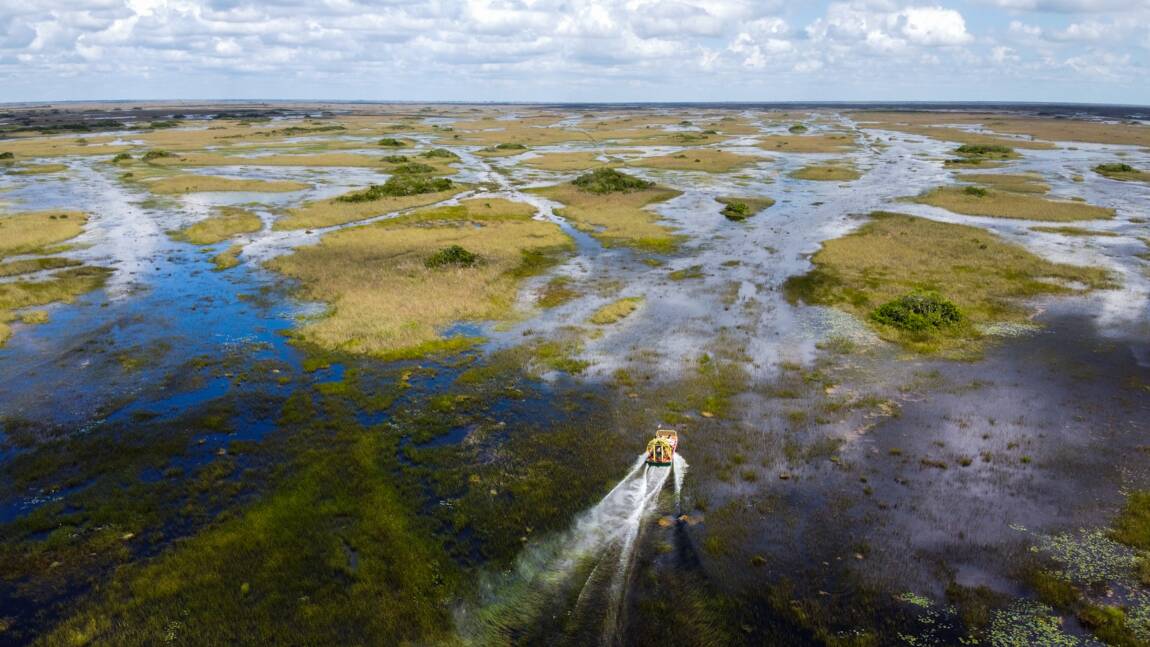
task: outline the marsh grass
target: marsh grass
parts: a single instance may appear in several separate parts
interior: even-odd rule
[[[622,162],[616,158],[610,158],[606,161],[599,160],[599,153],[585,152],[561,152],[559,153],[547,153],[522,161],[521,165],[542,170],[557,171],[579,171],[601,167],[611,168],[620,166]]]
[[[998,321],[1023,321],[1028,311],[1017,301],[1043,294],[1064,294],[1074,292],[1067,284],[1080,283],[1092,288],[1112,287],[1111,277],[1102,269],[1051,263],[980,228],[939,222],[901,214],[875,212],[869,222],[852,234],[823,243],[823,248],[812,257],[815,268],[805,275],[788,280],[785,287],[788,300],[839,307],[869,322],[883,338],[922,352],[977,350],[978,325]],[[954,303],[971,325],[957,325],[936,330],[906,331],[869,318],[873,309],[917,290],[936,292]]]
[[[640,167],[670,170],[701,171],[715,173],[722,173],[763,161],[763,158],[732,153],[712,148],[693,148],[665,155],[638,158],[630,161],[628,165]]]
[[[535,273],[562,257],[573,245],[556,224],[533,220],[533,206],[499,199],[472,199],[453,206],[421,210],[393,219],[330,233],[317,246],[301,248],[290,255],[271,260],[267,266],[301,281],[303,297],[329,303],[328,315],[301,327],[300,338],[323,347],[387,357],[409,356],[437,350],[459,349],[460,338],[441,339],[439,332],[456,321],[505,319],[512,316],[519,284],[525,274]],[[470,266],[427,267],[425,260],[456,244],[484,261]]]
[[[725,206],[720,213],[729,220],[740,221],[756,215],[775,204],[775,199],[763,197],[715,197],[716,201]]]
[[[221,271],[233,268],[240,264],[239,256],[243,249],[243,245],[233,245],[216,255],[212,259],[215,270]]]
[[[806,166],[791,172],[789,176],[796,179],[819,181],[852,181],[860,178],[861,174],[855,168],[841,164],[827,163]]]
[[[922,128],[942,123],[957,124],[982,124],[985,128],[997,133],[1029,136],[1041,141],[1013,139],[1006,141],[1017,147],[1039,148],[1052,148],[1049,142],[1062,141],[1138,146],[1150,146],[1150,134],[1144,126],[1133,124],[1106,123],[1079,119],[1057,119],[1034,117],[995,115],[992,121],[987,114],[969,113],[876,113],[857,113],[861,121],[892,122]],[[943,130],[955,131],[957,136],[977,135],[953,128]]]
[[[635,311],[643,304],[644,300],[642,297],[628,297],[619,299],[598,309],[592,314],[588,320],[591,323],[597,325],[609,325],[617,322],[627,317]]]
[[[972,195],[961,187],[947,186],[934,189],[914,198],[915,202],[935,206],[958,214],[1004,218],[1060,222],[1114,218],[1116,212],[1112,209],[1096,206],[1074,201],[1052,200],[1040,196],[990,189],[983,195]]]
[[[79,266],[81,262],[70,259],[58,257],[48,257],[44,258],[23,259],[0,263],[0,277],[10,277],[37,272]]]
[[[664,253],[673,251],[681,240],[667,227],[658,223],[659,216],[645,208],[650,205],[668,200],[681,194],[677,190],[653,187],[623,192],[595,193],[582,190],[573,184],[564,184],[531,190],[535,193],[564,204],[564,208],[556,213],[570,220],[580,229],[589,232],[606,246],[627,246],[648,251]]]
[[[853,150],[857,145],[855,136],[846,134],[818,134],[814,135],[774,135],[763,137],[758,144],[761,148],[770,151],[797,153],[835,153]]]
[[[198,245],[210,245],[226,240],[243,233],[252,233],[260,231],[262,227],[262,222],[259,216],[247,210],[236,207],[221,207],[217,213],[173,234],[173,238]]]
[[[453,184],[451,190],[392,197],[381,196],[375,199],[364,199],[364,191],[355,191],[336,198],[309,202],[290,210],[273,224],[273,229],[278,230],[304,229],[325,227],[348,223],[401,210],[433,204],[452,197],[467,190],[465,185]]]
[[[1050,190],[1050,185],[1043,182],[1041,176],[1036,174],[974,173],[956,175],[956,179],[962,182],[966,182],[988,186],[1000,190],[1021,193],[1045,194]]]
[[[55,173],[68,170],[68,166],[64,164],[28,164],[8,171],[8,173],[15,175],[34,175]]]
[[[78,236],[83,230],[88,218],[85,213],[74,211],[61,210],[4,214],[0,214],[0,258],[11,255],[37,253],[48,247]]]
[[[19,281],[0,283],[0,346],[11,333],[5,322],[13,320],[12,311],[19,309],[45,305],[58,302],[71,302],[81,295],[102,287],[111,271],[105,268],[91,267],[74,267],[57,272],[49,279],[37,281]]]
[[[266,180],[189,174],[155,178],[141,183],[155,194],[175,194],[199,192],[264,192],[271,193],[299,191],[311,188],[310,184],[301,182],[282,180]]]
[[[1099,237],[1117,237],[1121,235],[1112,231],[1093,230],[1072,226],[1036,226],[1030,228],[1031,231],[1043,233],[1051,233],[1072,236]]]
[[[551,308],[559,306],[581,296],[581,292],[571,287],[572,280],[562,276],[558,276],[551,279],[543,288],[540,292],[535,303],[542,308]]]

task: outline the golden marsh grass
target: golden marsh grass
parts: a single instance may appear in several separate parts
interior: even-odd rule
[[[457,185],[449,191],[395,197],[387,197],[365,202],[344,202],[334,198],[304,203],[300,207],[291,209],[274,223],[273,229],[282,230],[320,228],[353,222],[393,212],[436,203],[450,198],[468,189],[462,185]],[[354,191],[348,195],[360,192]]]
[[[644,302],[643,297],[626,297],[601,307],[594,312],[588,319],[589,322],[596,325],[607,325],[615,323],[627,317],[637,310]]]
[[[585,152],[563,152],[561,153],[546,153],[521,161],[520,165],[542,170],[555,171],[579,171],[601,167],[615,168],[622,164],[621,160],[614,158],[608,158],[607,162],[599,159],[599,153]]]
[[[983,174],[970,173],[957,175],[956,179],[960,181],[988,186],[996,189],[1018,193],[1029,193],[1044,194],[1050,190],[1050,185],[1043,182],[1041,176],[1036,174],[1001,174],[995,173]]]
[[[640,167],[660,169],[714,172],[721,173],[753,164],[765,160],[762,158],[737,154],[711,148],[694,148],[666,155],[639,158],[630,161],[628,165]]]
[[[835,153],[853,150],[856,146],[856,140],[853,135],[845,134],[815,134],[813,135],[771,135],[761,138],[758,145],[765,150],[771,151],[797,153]]]
[[[981,228],[940,222],[901,214],[880,212],[872,214],[869,222],[855,232],[826,242],[812,258],[814,270],[787,283],[788,297],[812,303],[837,306],[866,320],[873,309],[914,290],[934,290],[957,304],[972,324],[1024,320],[1028,312],[1016,301],[1042,294],[1072,293],[1071,283],[1096,288],[1111,287],[1110,276],[1102,269],[1052,263]],[[980,337],[975,327],[961,328],[953,339],[918,339],[887,327],[876,327],[882,337],[921,351],[958,349]]]
[[[252,233],[260,231],[262,227],[262,222],[259,216],[247,210],[235,207],[222,207],[213,215],[189,226],[173,235],[174,238],[198,245],[208,245],[220,242],[242,233]]]
[[[915,202],[939,207],[955,213],[969,215],[1016,219],[1062,222],[1113,218],[1116,212],[1112,209],[1075,201],[1053,200],[1034,195],[989,189],[982,195],[975,194],[962,187],[947,186],[934,189],[914,198]]]
[[[806,166],[791,172],[789,176],[796,179],[816,181],[851,181],[859,179],[861,175],[855,168],[841,164],[827,163]]]
[[[174,194],[198,192],[290,192],[308,189],[312,186],[306,183],[283,180],[265,180],[188,174],[157,178],[143,183],[152,192],[160,194]]]
[[[667,227],[658,223],[659,216],[645,207],[680,195],[680,191],[657,187],[623,193],[596,194],[583,191],[569,183],[532,190],[540,195],[564,204],[560,214],[582,230],[589,232],[607,246],[628,246],[658,252],[673,251],[680,239]]]
[[[86,214],[76,211],[60,210],[6,214],[0,214],[0,258],[11,255],[35,253],[49,246],[66,241],[79,235],[82,231],[89,218]]]
[[[325,347],[392,357],[438,348],[451,340],[442,340],[439,335],[448,324],[466,320],[500,320],[512,316],[516,295],[523,276],[541,265],[541,260],[573,248],[570,239],[553,223],[533,220],[534,209],[528,205],[493,199],[464,201],[461,206],[427,209],[395,219],[329,233],[317,246],[301,248],[292,254],[269,261],[269,267],[301,281],[303,297],[328,303],[331,309],[326,317],[304,325],[299,334],[305,340]],[[425,262],[433,253],[456,244],[479,256],[479,262],[469,267],[428,268]]]

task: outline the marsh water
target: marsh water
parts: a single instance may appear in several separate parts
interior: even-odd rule
[[[369,168],[243,167],[192,169],[207,175],[304,180],[315,188],[291,193],[196,193],[162,197],[122,180],[102,156],[67,157],[67,171],[35,176],[0,175],[0,199],[13,211],[76,207],[92,216],[68,257],[114,270],[104,289],[50,307],[47,324],[13,324],[13,335],[0,350],[0,517],[11,545],[63,541],[55,532],[94,533],[85,516],[132,527],[125,552],[112,559],[56,558],[0,581],[0,642],[31,644],[99,595],[120,564],[146,564],[267,497],[302,463],[293,398],[354,382],[357,395],[313,415],[392,437],[396,449],[382,473],[427,523],[426,542],[446,546],[460,585],[437,641],[482,644],[647,644],[672,638],[682,644],[845,644],[864,633],[880,644],[952,644],[966,633],[954,589],[988,591],[991,627],[1036,596],[1018,569],[1046,539],[1106,528],[1129,491],[1150,487],[1150,264],[1141,258],[1150,229],[1150,185],[1097,178],[1073,179],[1096,164],[1117,160],[1150,168],[1150,151],[1131,146],[1063,142],[1051,150],[1030,150],[1007,171],[1038,173],[1056,196],[1116,209],[1117,218],[1088,225],[1106,237],[1033,232],[1034,221],[965,216],[902,199],[955,180],[943,163],[955,144],[900,132],[867,129],[855,151],[830,153],[765,152],[751,135],[726,138],[722,150],[763,158],[763,163],[731,174],[630,168],[628,172],[683,192],[652,209],[686,241],[656,266],[626,247],[610,247],[563,219],[561,205],[526,190],[570,180],[579,173],[542,171],[520,163],[547,152],[604,151],[597,142],[535,146],[521,155],[485,159],[461,144],[458,180],[476,185],[465,197],[501,197],[528,202],[572,237],[576,251],[546,274],[528,279],[518,295],[524,316],[511,322],[459,322],[443,334],[483,337],[483,344],[455,356],[393,361],[315,349],[293,339],[291,332],[326,308],[299,298],[294,284],[261,264],[350,225],[290,231],[271,230],[278,209],[379,183],[387,175]],[[1104,268],[1118,277],[1118,288],[1033,300],[1032,325],[1004,327],[979,360],[956,361],[906,353],[845,312],[787,302],[783,283],[809,270],[819,244],[854,230],[876,209],[983,227],[1051,261]],[[676,421],[682,451],[673,468],[650,468],[637,456],[659,422],[657,406],[694,375],[702,355],[735,357],[749,378],[732,397],[734,414],[688,411]],[[560,338],[606,303],[641,296],[645,305],[622,323],[581,341],[582,374],[532,370],[501,357],[528,341]],[[168,235],[226,205],[246,205],[264,218],[264,230],[204,248]],[[226,457],[235,467],[192,515],[181,482]],[[863,175],[849,183],[795,180],[791,171],[825,160],[850,160]],[[716,196],[771,195],[777,204],[743,223],[722,217]],[[553,277],[566,276],[581,295],[552,309],[530,307]],[[818,132],[856,127],[845,112],[791,112]],[[490,362],[501,367],[500,387],[460,387],[463,372]],[[147,519],[126,521],[97,505],[123,506],[119,497],[147,497]],[[832,421],[815,422],[827,397],[870,403]],[[1150,606],[1132,590],[1114,584],[1131,618],[1150,619]],[[608,154],[630,160],[675,151],[676,147],[632,145]],[[486,475],[496,469],[530,477],[538,497]],[[1065,640],[1089,644],[1088,628],[1069,615],[1060,624]],[[238,241],[240,265],[217,272],[211,258]],[[355,539],[345,539],[351,581],[358,577]],[[619,385],[619,371],[649,376],[642,385]],[[786,133],[787,124],[764,120],[761,133]],[[668,273],[698,267],[699,277],[673,281]],[[445,415],[442,398],[469,398]],[[730,110],[754,121],[758,108]],[[417,146],[443,145],[413,133]],[[496,502],[476,504],[473,489]],[[845,339],[855,351],[833,350]]]

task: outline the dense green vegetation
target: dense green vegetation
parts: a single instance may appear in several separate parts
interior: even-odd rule
[[[408,196],[445,191],[450,190],[453,186],[452,180],[445,178],[431,178],[416,174],[398,174],[391,176],[383,185],[373,185],[361,192],[344,195],[337,198],[338,202],[355,203],[374,201],[382,198]]]
[[[422,153],[421,156],[428,158],[436,158],[452,160],[456,160],[460,159],[458,155],[447,149],[441,148],[435,148]]]
[[[602,194],[621,192],[628,192],[652,188],[655,183],[643,180],[611,168],[597,168],[576,178],[572,183],[581,190],[589,193]]]
[[[425,260],[425,265],[429,268],[437,268],[447,266],[468,267],[473,265],[480,260],[478,256],[459,245],[451,245],[451,246],[441,249]]]
[[[934,331],[954,326],[962,322],[963,318],[961,311],[955,304],[936,292],[928,291],[915,291],[881,305],[871,313],[870,318],[877,323],[892,326],[901,330],[916,332]]]

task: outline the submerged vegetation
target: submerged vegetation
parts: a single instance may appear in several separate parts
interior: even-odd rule
[[[0,512],[16,516],[0,525],[0,637],[44,644],[505,644],[594,643],[606,633],[626,644],[1070,644],[1095,639],[1120,646],[1150,641],[1150,494],[1135,489],[1108,529],[1038,537],[1028,552],[1020,523],[1038,527],[1047,503],[1058,529],[1103,514],[1107,487],[1141,488],[1136,466],[1146,380],[1122,343],[1061,343],[1065,323],[1002,348],[982,366],[914,359],[876,343],[876,336],[913,351],[971,360],[989,338],[1034,330],[1030,298],[1113,287],[1107,270],[1053,263],[982,228],[882,212],[812,255],[810,272],[785,282],[785,297],[850,313],[795,311],[779,300],[778,286],[817,241],[841,230],[863,187],[796,183],[785,175],[800,153],[821,153],[795,176],[845,181],[859,177],[851,161],[824,163],[848,151],[879,180],[906,178],[883,166],[886,134],[862,137],[822,110],[787,113],[694,108],[690,115],[623,108],[576,116],[524,105],[513,121],[489,106],[434,106],[381,117],[358,105],[316,118],[264,112],[212,119],[205,128],[146,128],[125,145],[114,136],[5,139],[25,162],[64,157],[84,197],[129,171],[125,207],[91,211],[98,230],[69,247],[88,219],[75,211],[0,215],[0,329],[54,321],[11,351],[45,358],[8,374],[45,380],[35,399],[80,408],[73,372],[111,400],[81,425],[35,420],[30,397],[0,413]],[[623,517],[581,514],[614,488],[657,424],[678,428],[689,477],[665,482],[638,528],[617,589],[613,549],[578,552],[583,526],[615,532]],[[1091,205],[1045,199],[1053,184],[1061,195],[1084,153],[1056,171],[1033,159],[1043,173],[963,173],[939,200],[968,201],[972,209],[1057,214]],[[193,196],[133,201],[144,185],[187,192],[216,181],[265,182],[174,173],[173,166],[292,166],[254,171],[262,177],[302,178],[322,196]],[[1122,240],[1030,238],[1036,250],[1103,252],[1107,267],[1147,269],[1129,254],[1144,222],[1126,214],[1101,228],[993,224],[1022,239],[1029,231]],[[131,309],[132,298],[185,280],[211,287],[155,314]],[[959,166],[994,166],[1010,141],[962,131]],[[81,266],[80,258],[114,258],[122,271],[109,298],[51,311],[43,306],[100,287],[111,271]],[[513,202],[522,189],[561,203],[555,213],[608,248],[579,236],[579,253],[544,201]],[[728,136],[754,137],[780,161],[715,149]],[[227,314],[236,302],[244,314],[205,334],[176,317]],[[155,236],[154,223],[187,223],[170,237],[211,248],[204,256]],[[139,256],[121,256],[118,244],[150,235]],[[7,177],[17,189],[64,179]],[[655,168],[653,182],[609,167]],[[1061,496],[1084,482],[1099,486],[1082,499]],[[1115,477],[1091,474],[1116,454]],[[20,190],[7,197],[23,206],[40,194]],[[1014,503],[984,515],[999,494]],[[1049,502],[1048,479],[1067,477]],[[167,125],[151,112],[133,122]],[[928,164],[938,145],[914,153]],[[1017,148],[1050,148],[1020,139]]]

